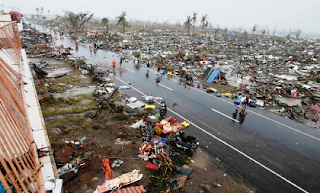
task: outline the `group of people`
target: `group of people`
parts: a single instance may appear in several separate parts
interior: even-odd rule
[[[242,108],[245,110],[246,114],[248,114],[248,109],[250,97],[249,96],[247,92],[244,97],[243,97],[241,93],[240,92],[237,98],[237,101],[235,102],[236,108],[237,111],[241,103]]]
[[[115,68],[116,63],[115,59],[113,59],[112,64],[113,68]],[[122,64],[124,59],[121,55],[120,60],[120,67]]]

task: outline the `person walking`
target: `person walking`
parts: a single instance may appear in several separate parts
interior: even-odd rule
[[[114,70],[116,63],[114,59],[113,59],[112,64]]]
[[[121,56],[120,59],[120,65],[122,65],[123,58]]]

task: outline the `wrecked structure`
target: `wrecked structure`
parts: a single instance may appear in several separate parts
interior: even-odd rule
[[[41,109],[52,146],[54,159],[58,169],[58,174],[64,183],[64,190],[84,192],[103,192],[109,190],[116,192],[128,191],[134,189],[142,192],[146,190],[153,192],[164,191],[168,189],[174,191],[180,189],[188,189],[188,176],[192,175],[197,176],[202,171],[190,168],[189,164],[194,162],[193,158],[187,157],[198,147],[199,143],[189,151],[185,151],[185,146],[180,142],[191,137],[176,138],[176,131],[186,128],[190,125],[185,121],[172,118],[162,120],[157,112],[157,102],[163,99],[153,96],[144,97],[140,100],[126,95],[126,91],[130,92],[130,83],[122,85],[113,81],[108,75],[112,69],[93,62],[83,57],[77,56],[70,51],[70,55],[63,54],[57,52],[58,48],[62,50],[63,46],[48,42],[47,47],[38,48],[39,44],[47,41],[44,35],[29,25],[29,29],[23,33],[23,37],[29,37],[36,40],[34,44],[23,41],[29,51],[29,56],[32,56],[30,63],[32,67],[48,93],[48,97],[40,101]],[[49,76],[50,72],[55,72],[62,69],[68,72],[59,76]],[[222,186],[218,184],[211,188],[227,189],[227,185]],[[40,51],[44,50],[43,55],[33,54]],[[213,166],[208,166],[209,171],[215,170]],[[40,34],[35,37],[31,34]],[[216,173],[217,177],[223,175]],[[202,153],[198,149],[196,153]],[[208,171],[207,175],[211,175]]]
[[[303,38],[288,36],[282,37],[265,33],[255,33],[251,34],[244,30],[232,31],[215,28],[209,28],[191,35],[184,30],[177,26],[163,27],[141,26],[133,24],[131,28],[124,33],[120,33],[116,28],[110,24],[110,29],[107,33],[101,33],[87,37],[83,34],[75,35],[71,29],[64,31],[70,31],[70,37],[84,44],[94,42],[99,45],[96,49],[107,49],[121,54],[125,61],[135,61],[137,66],[146,66],[161,69],[170,76],[192,76],[193,80],[191,86],[211,88],[222,94],[228,92],[230,97],[236,96],[238,92],[249,92],[250,96],[256,105],[284,116],[290,117],[293,112],[298,120],[305,123],[304,115],[310,109],[312,104],[317,105],[320,96],[318,92],[319,70],[319,41],[308,38]],[[286,99],[278,100],[280,96],[302,100],[301,104],[295,105],[287,104]],[[65,24],[45,23],[50,28],[58,28],[65,29]],[[88,31],[104,31],[100,26],[90,25]],[[211,76],[213,72],[217,73],[217,77]]]
[[[0,82],[1,94],[0,98],[1,102],[1,124],[0,128],[1,132],[0,141],[1,141],[0,154],[1,169],[0,176],[0,188],[1,192],[43,192],[47,191],[56,192],[61,192],[62,186],[62,181],[58,177],[56,167],[52,157],[50,143],[48,139],[33,80],[25,52],[20,46],[19,29],[22,25],[16,22],[11,20],[10,14],[2,14],[0,17],[0,60],[1,70],[0,74],[1,80]]]

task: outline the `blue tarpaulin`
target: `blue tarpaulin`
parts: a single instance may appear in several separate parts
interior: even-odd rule
[[[220,70],[214,70],[214,71],[211,76],[207,82],[212,83],[210,82],[214,82],[213,81],[217,76],[220,72]]]
[[[0,193],[6,193],[6,191],[1,182],[0,184]],[[13,186],[9,186],[10,189],[13,190]]]

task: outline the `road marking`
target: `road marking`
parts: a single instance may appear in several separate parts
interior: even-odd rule
[[[135,73],[135,72],[128,68],[124,68],[133,73]]]
[[[306,136],[314,139],[320,141],[320,138],[314,137],[316,136],[311,135],[299,130],[292,127],[284,124],[275,120],[260,114],[250,110],[248,110],[248,112],[252,112],[254,114],[269,120],[280,125],[297,132]],[[232,102],[228,101],[227,101],[223,99],[207,93],[199,89],[192,87],[190,88],[198,91],[207,95],[215,98],[219,100],[223,101],[232,105],[235,105]],[[180,82],[174,79],[169,79],[177,82]]]
[[[232,149],[250,160],[260,166],[273,174],[291,185],[296,188],[300,190],[305,193],[307,193],[309,192],[305,190],[299,186],[282,176],[276,172],[269,168],[263,164],[252,158],[243,152],[229,144],[216,136],[203,129],[189,120],[185,118],[181,115],[168,108],[166,108],[174,114],[185,120],[197,128],[215,139]],[[135,90],[139,93],[145,96],[148,96],[142,92],[134,87],[128,84],[119,78],[115,76],[113,76],[117,79],[128,86],[129,86]],[[157,101],[156,102],[159,104]]]
[[[171,91],[172,91],[172,89],[162,84],[158,83],[157,84],[159,85]]]
[[[262,117],[271,121],[278,124],[283,126],[287,128],[295,131],[309,137],[314,139],[320,141],[320,138],[318,138],[314,136],[299,130],[292,127],[284,124],[275,120],[260,114],[255,112],[251,110],[248,110],[248,112],[251,112],[256,115]],[[235,104],[229,101],[227,101],[223,99],[207,93],[199,89],[192,87],[190,88],[193,89],[210,96],[225,102],[230,104],[233,105]],[[174,79],[170,79],[177,82],[178,82],[178,81]]]
[[[211,109],[211,110],[216,112],[234,121],[239,122],[238,120],[234,119],[231,117],[230,117],[227,115],[223,113],[212,108]]]

